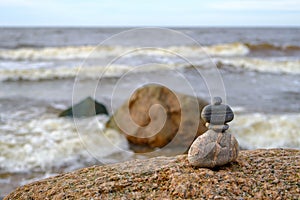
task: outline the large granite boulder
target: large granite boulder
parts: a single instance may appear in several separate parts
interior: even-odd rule
[[[174,157],[160,157],[144,160],[138,160],[103,166],[95,166],[52,177],[20,187],[4,198],[5,200],[32,199],[300,199],[299,177],[300,171],[300,151],[289,149],[275,149],[263,150],[241,151],[237,161],[221,167],[213,169],[201,168],[195,168],[190,165],[187,159],[187,155],[182,155]]]
[[[202,108],[208,104],[205,100],[190,96],[173,92],[165,87],[157,85],[148,85],[135,91],[129,100],[122,105],[114,114],[107,123],[106,127],[115,129],[124,134],[127,138],[131,146],[131,149],[137,152],[146,152],[158,147],[160,148],[164,147],[178,150],[181,153],[186,152],[195,138],[203,133],[207,130],[203,121],[200,116]]]

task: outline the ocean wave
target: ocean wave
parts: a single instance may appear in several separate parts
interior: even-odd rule
[[[244,69],[261,72],[279,73],[296,74],[300,74],[300,60],[275,60],[267,59],[253,58],[249,58],[243,57],[245,58],[215,58],[214,60],[218,67],[222,68],[223,66],[227,66],[232,67],[238,69]]]
[[[89,145],[94,146],[92,154],[96,155],[102,159],[98,161],[113,162],[121,161],[113,158],[113,154],[122,154],[125,160],[129,148],[126,138],[122,135],[112,130],[104,130],[104,124],[107,119],[104,116],[95,120],[89,118],[78,120],[75,127],[73,119],[58,118],[54,115],[46,114],[39,118],[25,121],[11,121],[4,124],[0,125],[1,134],[0,147],[0,171],[11,172],[44,171],[50,171],[57,168],[66,167],[78,168],[83,167],[88,163],[95,163],[95,158],[90,155],[82,141],[88,141]],[[80,131],[83,131],[80,138],[77,131],[76,126],[80,127]]]
[[[81,46],[75,47],[56,47],[34,48],[30,48],[8,49],[4,49],[0,50],[0,58],[4,59],[17,60],[43,60],[60,59],[58,60],[77,59],[75,58],[83,59],[87,57],[94,49],[96,47],[90,46]],[[108,52],[109,49],[105,50]]]
[[[143,48],[135,47],[113,46],[79,46],[57,47],[35,48],[4,49],[0,50],[0,59],[21,60],[60,60],[77,59],[96,58],[100,58],[112,56],[117,56],[122,55],[126,53],[132,52],[132,54],[159,55],[176,56],[176,54],[183,56],[196,56],[203,55],[205,52],[210,55],[219,56],[230,56],[245,55],[250,52],[248,48],[245,44],[239,43],[231,43],[227,44],[221,44],[210,46],[206,46],[202,47],[198,46],[174,46],[162,48]]]
[[[89,154],[96,155],[100,162],[110,163],[123,161],[127,159],[131,159],[135,156],[129,149],[128,143],[125,137],[121,134],[111,129],[105,130],[104,127],[107,117],[101,116],[94,118],[88,118],[76,120],[76,127],[73,119],[59,118],[52,114],[44,114],[41,117],[24,121],[10,121],[0,125],[1,134],[0,147],[0,170],[6,172],[51,171],[56,168],[60,169],[73,170],[77,168],[86,166],[88,164],[95,163],[95,158]],[[300,148],[300,140],[299,136],[300,124],[300,114],[285,114],[277,115],[258,113],[252,114],[236,114],[235,119],[231,122],[229,131],[236,137],[241,147],[246,149],[267,148]],[[77,131],[80,130],[80,138]]]
[[[300,118],[300,114],[277,114],[277,115],[258,113],[250,114],[236,115],[235,119],[230,123],[230,132],[235,135],[239,143],[242,148],[250,149],[265,148],[300,148],[300,123],[299,125]]]
[[[220,44],[216,45],[199,47],[200,46],[184,46],[176,47],[178,46],[166,48],[168,51],[175,52],[180,55],[182,55],[188,57],[192,57],[203,54],[204,52],[207,54],[211,56],[241,56],[249,54],[249,50],[245,44],[236,42],[237,43]]]
[[[0,49],[0,59],[21,60],[61,60],[76,59],[97,58],[101,58],[113,56],[114,57],[127,53],[136,54],[153,55],[176,56],[176,54],[186,57],[203,55],[205,53],[211,56],[241,56],[249,54],[249,53],[258,52],[263,55],[263,52],[274,51],[278,51],[287,54],[300,51],[300,47],[291,45],[279,46],[268,43],[253,44],[247,43],[235,42],[233,43],[219,44],[208,46],[172,46],[160,48],[142,48],[131,46],[77,46],[53,47],[36,48],[32,47],[21,46],[21,48],[13,49]]]
[[[0,81],[18,81],[22,80],[29,81],[51,80],[60,79],[73,78],[77,77],[79,79],[97,79],[101,77],[118,77],[122,76],[125,72],[133,71],[133,73],[146,72],[162,70],[168,70],[171,68],[176,68],[180,69],[186,66],[180,65],[173,64],[175,65],[148,65],[145,67],[137,67],[125,65],[120,65],[98,66],[86,66],[68,67],[44,68],[38,68],[16,69],[0,69]]]
[[[9,68],[0,69],[0,81],[18,81],[23,80],[30,81],[51,80],[71,78],[88,79],[97,79],[101,77],[119,77],[128,72],[136,73],[143,72],[149,72],[158,71],[190,68],[192,66],[201,69],[208,69],[213,66],[208,61],[208,65],[206,62],[196,62],[192,65],[183,63],[155,64],[144,66],[120,65],[116,64],[107,66],[83,66],[67,67],[65,66],[48,68],[44,66],[43,67],[21,68],[17,68],[7,69]],[[213,58],[213,60],[219,68],[232,68],[237,71],[242,70],[248,70],[269,73],[276,73],[280,74],[284,73],[289,74],[300,74],[300,60],[270,60],[258,58],[229,58],[219,57],[217,58]]]
[[[256,44],[246,43],[244,44],[252,51],[265,51],[269,50],[278,51],[300,51],[300,46],[290,45],[284,45],[282,46],[269,43],[260,43]]]

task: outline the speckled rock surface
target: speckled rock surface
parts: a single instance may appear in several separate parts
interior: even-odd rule
[[[209,130],[200,136],[194,141],[189,150],[188,155],[188,159],[191,165],[199,167],[205,167],[212,168],[216,166],[220,166],[236,160],[238,154],[239,148],[238,143],[234,136],[229,133],[216,132],[212,130]]]
[[[263,150],[241,151],[236,162],[212,170],[205,168],[194,168],[188,163],[186,154],[175,157],[159,157],[146,160],[138,160],[106,166],[95,166],[78,170],[71,173],[64,174],[46,179],[23,186],[17,189],[4,199],[11,199],[108,199],[188,199],[293,199],[300,199],[300,150],[282,149],[273,149],[269,150]]]

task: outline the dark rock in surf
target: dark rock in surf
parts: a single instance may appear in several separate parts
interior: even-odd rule
[[[99,114],[103,114],[108,115],[108,112],[105,106],[97,101],[90,97],[87,97],[87,98],[76,104],[72,107],[70,107],[59,114],[59,117],[78,117],[76,118],[83,117],[89,117],[94,116]]]

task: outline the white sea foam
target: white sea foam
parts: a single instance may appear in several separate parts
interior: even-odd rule
[[[0,140],[0,170],[7,172],[44,171],[50,171],[54,168],[64,167],[67,171],[86,166],[87,163],[94,162],[96,158],[105,163],[116,162],[132,158],[133,153],[130,153],[127,140],[122,134],[110,129],[104,131],[104,124],[108,117],[101,116],[97,118],[93,118],[77,119],[77,129],[72,119],[64,118],[58,118],[52,114],[45,114],[39,118],[23,121],[8,121],[4,124],[0,124],[0,129],[1,133]],[[235,119],[231,122],[229,131],[235,135],[241,147],[249,149],[262,148],[300,148],[300,114],[294,114],[270,115],[259,113],[254,114],[236,114]]]
[[[211,67],[211,65],[206,66],[205,62],[209,59],[203,54],[205,52],[213,57],[213,60],[221,66],[229,66],[238,70],[252,70],[262,72],[300,74],[300,60],[289,60],[274,59],[252,58],[243,56],[249,53],[249,48],[244,43],[230,43],[203,47],[197,46],[173,46],[162,49],[149,48],[147,49],[141,49],[133,47],[115,46],[101,46],[97,47],[93,46],[55,47],[49,47],[41,49],[31,48],[27,48],[7,50],[0,50],[0,58],[5,59],[11,59],[8,61],[4,61],[0,66],[0,81],[11,80],[11,81],[24,80],[45,80],[69,78],[74,78],[80,70],[80,78],[93,79],[101,77],[118,77],[128,71],[138,68],[127,63],[109,65],[109,67],[97,65],[91,66],[72,66],[72,61],[67,67],[60,63],[56,67],[54,60],[59,60],[95,58],[105,58],[108,56],[118,56],[127,53],[123,58],[130,58],[131,56],[142,55],[158,56],[158,60],[162,55],[167,61],[161,61],[167,63],[167,67],[160,65],[155,65],[144,67],[134,71],[147,71],[162,70],[189,67],[186,63],[178,62],[175,57],[179,55],[189,60],[194,64],[200,63],[198,67]],[[133,58],[136,60],[145,58]]]
[[[78,58],[80,59],[85,58],[92,52],[95,47],[91,46],[80,46],[76,47],[50,47],[38,49],[36,48],[24,48],[7,50],[5,49],[0,50],[0,58],[4,59],[19,60],[35,60],[46,59],[44,60],[51,59],[71,59]],[[108,50],[105,51],[108,52]]]
[[[217,58],[216,57],[215,62],[221,64],[221,65],[225,65],[239,69],[244,69],[262,72],[281,73],[296,74],[300,74],[300,60],[288,60],[284,61],[280,60],[270,60],[255,58],[248,58],[244,57],[242,58]]]
[[[259,113],[254,114],[236,115],[235,119],[230,123],[230,132],[235,135],[241,147],[249,149],[264,148],[295,148],[300,149],[300,114],[286,114],[270,115]]]
[[[240,56],[245,55],[249,53],[249,50],[247,46],[241,43],[230,43],[228,44],[221,44],[210,46],[205,46],[201,47],[199,46],[174,46],[166,48],[167,51],[173,52],[184,57],[192,57],[204,55],[202,54],[205,53],[212,56]]]
[[[58,79],[71,78],[77,77],[81,79],[97,79],[101,77],[118,77],[122,75],[127,72],[134,70],[133,73],[154,71],[163,70],[168,70],[174,68],[183,68],[183,65],[176,64],[172,65],[170,64],[168,65],[148,65],[145,67],[137,67],[125,65],[119,65],[97,66],[84,66],[68,67],[44,68],[39,68],[17,69],[0,69],[0,81],[10,81],[27,80],[31,81],[46,80]]]
[[[11,80],[9,81],[28,80],[34,81],[41,80],[49,80],[56,79],[73,78],[77,76],[82,79],[96,79],[102,77],[117,77],[121,76],[125,73],[131,71],[135,73],[138,72],[145,72],[154,71],[169,70],[185,68],[189,68],[191,65],[185,65],[181,63],[172,63],[174,64],[160,65],[148,65],[145,67],[138,67],[126,65],[93,66],[62,67],[48,68],[37,68],[15,69],[0,69],[0,81],[4,81]],[[215,58],[214,61],[220,65],[228,66],[240,70],[244,69],[262,72],[273,73],[277,73],[300,74],[300,60],[281,61],[277,61],[254,58]],[[207,66],[206,67],[204,63],[199,66],[204,68],[211,67],[211,65]]]
[[[127,66],[115,65],[111,65],[108,67],[103,66],[75,67],[66,67],[46,68],[12,69],[14,70],[4,69],[0,69],[0,80],[38,80],[60,79],[67,78],[73,78],[78,75],[82,78],[98,78],[101,76],[107,77],[111,77],[118,76],[134,68]]]
[[[141,49],[137,47],[111,46],[79,46],[57,47],[48,47],[39,49],[35,48],[31,48],[9,49],[11,50],[4,49],[0,50],[0,58],[4,59],[17,60],[61,60],[76,59],[97,58],[101,58],[111,56],[119,56],[128,53],[133,52],[132,54],[158,55],[162,55],[175,56],[176,53],[182,56],[197,56],[201,55],[205,52],[211,55],[220,56],[231,56],[246,55],[249,51],[248,47],[241,43],[230,43],[228,44],[222,44],[210,46],[204,46],[203,48],[199,46],[174,46],[162,48],[151,48]]]
[[[117,154],[121,154],[125,157],[123,150],[129,151],[127,141],[123,135],[111,130],[104,131],[104,123],[108,118],[99,118],[96,121],[89,118],[82,119],[77,122],[77,126],[81,127],[81,138],[79,136],[75,125],[73,119],[63,118],[58,118],[54,115],[47,114],[37,119],[33,119],[28,121],[10,121],[0,125],[0,169],[7,172],[46,171],[54,168],[67,167],[71,170],[79,167],[83,167],[90,162],[95,162],[95,158],[88,153],[87,148],[83,145],[82,140],[89,141],[88,144],[93,145],[99,148],[93,148],[93,152],[89,152],[98,157],[96,158],[101,158],[100,162],[115,162],[120,161],[113,158],[112,155]],[[110,144],[107,140],[112,141]]]
[[[204,50],[209,54],[215,56],[238,56],[247,55],[250,51],[248,47],[245,44],[236,42],[238,43],[233,43],[216,45],[208,47],[204,47]]]

